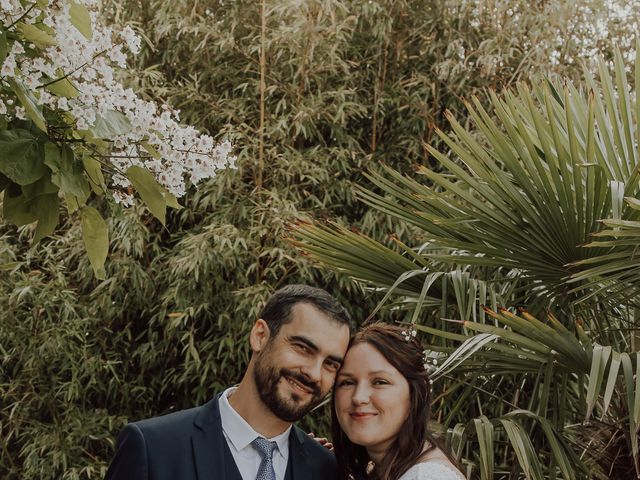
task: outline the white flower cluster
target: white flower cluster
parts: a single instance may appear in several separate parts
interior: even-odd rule
[[[406,342],[407,341],[411,341],[414,337],[415,338],[417,334],[417,330],[415,328],[411,327],[410,329],[406,331],[404,329],[401,333],[404,337]]]
[[[25,119],[25,112],[9,94],[8,81],[13,78],[22,83],[34,96],[39,105],[65,115],[70,120],[70,126],[80,131],[91,131],[99,123],[116,113],[121,120],[119,128],[110,130],[113,134],[96,135],[111,142],[111,151],[104,156],[115,172],[113,182],[117,188],[114,194],[115,199],[126,204],[132,202],[127,190],[130,184],[123,173],[129,166],[138,165],[151,171],[161,185],[178,198],[185,193],[185,178],[195,183],[215,175],[218,169],[234,167],[235,158],[231,154],[231,145],[227,142],[217,144],[212,137],[199,133],[196,129],[179,125],[178,113],[165,105],[159,108],[155,103],[142,100],[130,89],[126,89],[115,79],[117,70],[127,67],[126,50],[136,55],[140,49],[140,39],[130,27],[117,31],[98,22],[98,0],[53,0],[28,3],[24,6],[17,0],[0,0],[0,21],[4,26],[16,29],[26,41],[15,41],[0,68],[0,114]],[[80,32],[77,16],[84,14],[90,29]],[[51,83],[64,76],[68,81]],[[54,86],[63,86],[67,89],[62,92]]]
[[[443,358],[443,354],[441,352],[437,352],[430,350],[423,350],[423,366],[425,370],[430,375],[437,371],[439,362]],[[429,379],[429,383],[432,385],[434,380]]]

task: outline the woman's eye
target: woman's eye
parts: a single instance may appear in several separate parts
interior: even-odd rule
[[[383,379],[376,379],[371,383],[374,385],[388,385],[389,383],[389,382]]]
[[[349,380],[340,380],[337,385],[339,387],[347,386],[352,385],[353,385],[353,381]]]

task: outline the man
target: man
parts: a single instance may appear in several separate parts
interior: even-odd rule
[[[291,285],[274,292],[250,331],[250,344],[253,352],[247,369],[239,385],[228,389],[203,406],[127,425],[118,438],[116,455],[107,473],[107,480],[322,480],[336,478],[336,464],[332,454],[292,424],[315,406],[329,393],[348,346],[350,331],[350,315],[333,297],[323,290],[303,285]]]

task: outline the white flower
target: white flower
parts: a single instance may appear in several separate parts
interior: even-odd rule
[[[123,30],[120,32],[120,36],[122,37],[126,44],[128,49],[135,55],[139,53],[141,45],[141,41],[139,36],[129,26],[125,26]]]
[[[219,169],[235,166],[236,158],[231,154],[232,146],[228,141],[218,144],[208,135],[201,135],[195,128],[179,125],[179,112],[166,105],[160,107],[137,96],[133,90],[124,88],[117,80],[116,69],[127,67],[126,51],[137,54],[141,47],[140,37],[128,26],[119,31],[97,23],[100,3],[96,0],[75,0],[87,8],[92,21],[92,40],[88,41],[72,23],[68,1],[51,0],[35,4],[23,21],[30,23],[41,22],[55,31],[56,44],[44,48],[21,42],[19,33],[0,69],[0,75],[5,78],[16,76],[16,71],[25,85],[33,93],[40,105],[58,112],[67,112],[72,128],[87,130],[94,126],[100,117],[119,114],[126,118],[119,123],[132,125],[129,131],[103,140],[110,140],[113,151],[107,153],[105,161],[110,162],[116,171],[123,172],[134,164],[148,169],[163,187],[178,197],[186,192],[186,178],[194,184],[214,176]],[[0,21],[8,25],[27,11],[18,0],[0,0]],[[64,76],[64,86],[69,87],[69,82],[75,87],[78,95],[69,98],[59,97],[40,87]],[[131,195],[123,193],[131,185],[126,177],[116,173],[111,180],[115,187],[114,198],[125,206],[131,204]],[[14,114],[9,107],[12,98],[6,98],[0,107],[0,111],[24,119],[24,109],[16,108]],[[31,52],[26,56],[24,45],[29,46]]]
[[[15,56],[12,54],[8,54],[0,69],[0,76],[5,77],[13,77],[15,73],[15,69],[17,68],[17,64]]]

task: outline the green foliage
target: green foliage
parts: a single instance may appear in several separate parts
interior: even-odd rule
[[[0,164],[0,171],[18,185],[28,185],[33,183],[40,179],[46,172],[46,168],[44,162],[44,151],[42,141],[38,142],[38,137],[29,131],[22,129],[16,129],[14,130],[5,130],[0,133],[0,154],[3,158],[2,164]]]
[[[416,169],[423,179],[410,178],[389,167],[368,176],[379,190],[360,188],[359,195],[372,208],[414,226],[419,233],[405,243],[395,238],[401,254],[345,227],[299,222],[293,243],[322,264],[384,290],[408,311],[406,319],[429,336],[429,355],[445,363],[434,369],[433,377],[443,383],[444,398],[477,396],[479,416],[470,421],[474,408],[458,399],[455,404],[441,404],[444,427],[467,443],[464,461],[484,479],[510,470],[531,478],[621,478],[640,474],[637,428],[640,417],[640,390],[636,334],[638,299],[637,237],[640,193],[638,105],[621,52],[615,51],[612,76],[601,61],[598,82],[586,71],[587,94],[583,87],[542,78],[530,87],[519,84],[516,90],[492,95],[489,110],[476,99],[468,107],[474,130],[450,116],[451,133],[437,132],[449,150],[446,154],[433,147],[427,148],[445,171],[420,165]],[[539,318],[521,309],[518,316],[500,305],[529,305]],[[601,429],[596,435],[588,421],[597,413]],[[589,242],[592,234],[616,239]],[[474,444],[480,443],[480,458],[473,458]],[[635,64],[636,78],[640,78],[640,55]],[[598,453],[583,459],[582,449]]]
[[[591,33],[568,34],[574,6],[558,6],[558,2],[487,2],[498,6],[475,15],[473,3],[430,1],[307,1],[292,9],[289,1],[266,2],[265,35],[262,39],[259,2],[105,1],[105,11],[117,21],[133,21],[150,41],[140,56],[139,70],[131,73],[129,83],[146,98],[165,100],[181,110],[181,120],[228,137],[238,146],[238,170],[223,172],[186,196],[183,210],[168,210],[165,227],[138,205],[126,210],[101,200],[73,201],[84,182],[63,182],[58,171],[76,171],[82,161],[84,179],[96,194],[106,189],[100,166],[93,157],[51,150],[47,164],[53,186],[70,190],[65,196],[69,211],[81,210],[77,217],[63,212],[58,230],[35,246],[29,244],[35,218],[24,190],[0,181],[6,192],[2,205],[23,220],[23,227],[0,226],[0,436],[0,477],[11,479],[102,479],[118,431],[126,422],[200,404],[240,378],[248,359],[247,333],[265,299],[274,289],[296,280],[325,287],[342,298],[359,322],[367,316],[381,297],[341,277],[318,272],[284,240],[290,224],[307,212],[358,226],[378,240],[387,241],[390,230],[402,236],[416,229],[385,217],[354,200],[352,183],[365,183],[364,169],[379,170],[382,163],[408,173],[418,161],[436,167],[423,142],[438,144],[435,128],[444,128],[446,110],[463,116],[463,99],[477,93],[485,103],[484,87],[503,88],[533,71],[553,69],[575,77],[582,46]],[[489,288],[470,270],[446,273],[446,286],[432,299],[440,283],[417,272],[411,279],[419,290],[430,283],[429,296],[410,298],[405,307],[419,306],[448,314],[453,307],[483,321],[486,314],[473,308],[478,294],[488,306],[511,297],[512,280],[499,273],[487,279],[496,289]],[[480,417],[477,402],[463,380],[449,388],[457,400],[437,398],[440,421],[462,436],[456,420]],[[483,431],[521,438],[529,432],[512,425],[525,417],[503,417],[509,427],[491,423],[502,415],[492,410]],[[93,208],[106,220],[107,231],[98,220],[90,231],[105,233],[86,244],[78,216],[91,222]],[[303,421],[303,426],[326,432],[326,407]],[[446,440],[473,464],[476,450],[451,434]],[[111,241],[103,279],[94,279],[90,264],[104,258],[107,233]],[[508,399],[522,389],[496,382],[494,393]],[[509,476],[516,462],[495,466],[496,478]],[[564,35],[565,46],[549,40],[551,28]],[[442,330],[456,336],[450,323],[441,322]],[[565,55],[558,61],[550,61],[558,47]],[[397,319],[398,314],[381,311],[376,316]],[[486,445],[483,456],[491,459],[493,445]],[[104,128],[120,128],[116,118]],[[411,261],[401,256],[400,271]],[[545,435],[544,421],[534,435]],[[260,51],[264,46],[265,60],[261,70]],[[262,77],[264,101],[260,102]]]
[[[37,243],[54,232],[59,220],[58,208],[61,200],[71,214],[108,190],[120,199],[127,198],[121,186],[127,187],[122,166],[110,160],[117,157],[136,160],[138,170],[147,167],[147,173],[136,171],[130,175],[144,192],[141,196],[150,201],[150,211],[164,223],[167,205],[177,207],[177,200],[158,185],[151,172],[158,174],[159,167],[173,167],[176,161],[199,163],[185,155],[172,155],[178,147],[195,155],[212,156],[212,152],[199,149],[191,143],[203,140],[188,129],[181,129],[172,117],[173,113],[163,108],[163,124],[149,123],[157,105],[146,103],[141,109],[137,98],[113,81],[114,72],[111,63],[123,64],[121,44],[126,43],[131,51],[137,51],[136,39],[130,31],[99,31],[100,43],[94,46],[91,8],[96,15],[97,6],[69,0],[68,11],[46,1],[3,4],[4,23],[0,35],[0,55],[2,71],[0,82],[0,171],[3,175],[2,190],[6,190],[2,219],[20,226],[37,220],[33,241]],[[92,254],[91,263],[98,277],[104,275],[104,256]],[[101,232],[86,232],[85,239],[101,236],[102,241],[108,237]],[[34,191],[42,187],[42,178],[47,186],[47,198]],[[103,172],[112,179],[119,176],[120,182],[104,182]],[[137,130],[132,138],[126,135],[134,131],[131,116],[135,118]],[[144,163],[146,158],[155,160],[155,169]],[[82,221],[84,228],[91,228],[96,222]],[[181,164],[176,175],[181,179],[185,169]],[[74,28],[83,36],[73,40]],[[183,187],[173,189],[165,182],[174,193],[182,192]],[[61,26],[72,31],[55,32]],[[216,169],[209,163],[209,174]],[[157,153],[158,148],[165,153],[164,157]],[[148,118],[139,110],[146,110]],[[22,186],[23,196],[17,192]],[[104,29],[98,23],[95,29]],[[128,105],[123,105],[123,95]],[[95,188],[89,188],[90,180]]]

